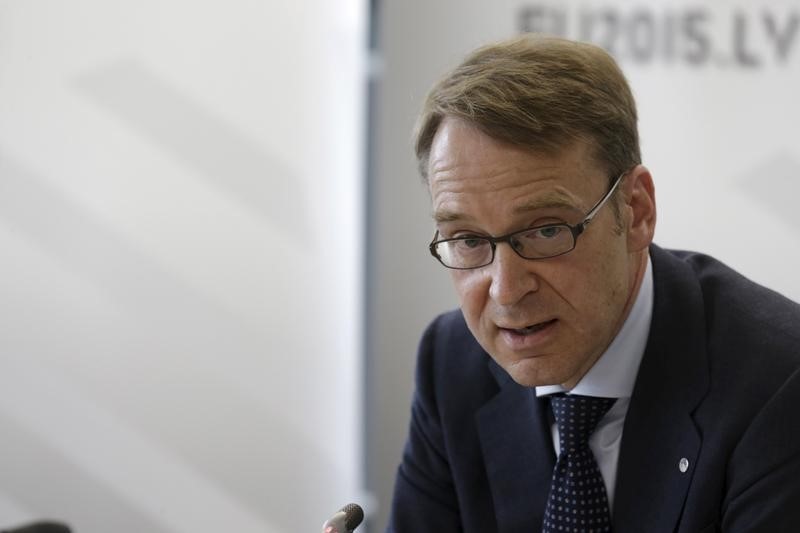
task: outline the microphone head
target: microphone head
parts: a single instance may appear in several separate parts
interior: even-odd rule
[[[9,530],[0,530],[0,533],[70,533],[70,529],[66,526],[62,524],[54,522],[39,522],[37,523],[31,524],[13,529]]]
[[[360,525],[364,518],[364,511],[358,504],[350,503],[342,507],[340,511],[345,513],[345,525],[348,531],[352,531],[359,525]]]

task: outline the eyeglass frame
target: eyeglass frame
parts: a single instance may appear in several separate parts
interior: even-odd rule
[[[574,250],[577,245],[578,238],[585,230],[588,225],[607,201],[611,198],[624,177],[631,169],[622,172],[616,179],[602,198],[590,209],[581,222],[573,225],[567,223],[547,224],[526,228],[496,237],[485,236],[456,237],[436,240],[440,233],[437,228],[433,239],[429,245],[429,250],[432,256],[438,260],[445,268],[456,270],[471,270],[490,265],[495,259],[497,243],[507,242],[512,250],[520,257],[527,260],[537,260],[548,259],[566,254]],[[523,256],[512,243],[512,238],[517,235],[550,227],[566,227],[572,233],[573,243],[571,248],[553,255],[532,258]],[[444,263],[436,248],[439,244],[448,242],[468,240],[471,239],[479,239],[489,242],[492,252],[488,262],[476,266],[466,267],[452,267]]]

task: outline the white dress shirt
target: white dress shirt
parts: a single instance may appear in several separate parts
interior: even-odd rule
[[[579,395],[612,398],[617,398],[616,402],[599,422],[595,431],[590,438],[589,445],[596,459],[605,484],[610,510],[613,509],[614,491],[623,426],[641,360],[647,343],[652,315],[653,295],[652,264],[648,256],[645,273],[635,301],[621,329],[607,349],[594,365],[572,390],[568,390],[558,385],[540,386],[536,388],[536,395],[541,396],[565,392]],[[557,424],[553,423],[551,429],[554,446],[557,454],[561,452]]]

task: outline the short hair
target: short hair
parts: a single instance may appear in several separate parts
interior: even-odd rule
[[[592,144],[598,163],[606,165],[610,180],[641,162],[635,101],[624,75],[614,59],[605,51],[594,45],[557,38],[527,34],[515,38],[482,47],[470,54],[463,62],[434,85],[427,97],[415,130],[415,149],[421,175],[427,182],[427,170],[432,142],[439,127],[446,116],[463,119],[494,139],[537,151],[555,154],[573,142],[583,140]]]

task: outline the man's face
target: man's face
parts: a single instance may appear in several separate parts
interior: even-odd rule
[[[518,382],[525,386],[560,384],[571,389],[600,357],[624,322],[643,268],[646,248],[639,239],[634,247],[628,234],[636,209],[623,206],[621,225],[615,217],[611,199],[597,214],[569,254],[542,260],[527,260],[518,256],[507,243],[498,243],[493,263],[474,270],[450,270],[468,327],[485,351]],[[441,238],[470,235],[497,236],[528,227],[563,222],[576,225],[607,190],[610,177],[593,158],[587,143],[579,142],[565,148],[557,156],[538,154],[493,140],[462,120],[447,118],[441,125],[432,143],[428,172],[433,211]]]

